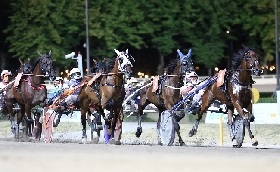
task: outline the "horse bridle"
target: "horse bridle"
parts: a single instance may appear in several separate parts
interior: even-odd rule
[[[118,58],[118,70],[122,73],[126,73],[127,71],[127,65],[130,65],[132,68],[133,66],[131,61],[135,62],[134,58],[130,55],[123,52],[123,53],[122,55],[118,55],[117,60]],[[124,60],[122,56],[123,54],[127,59],[128,63],[126,63],[126,64],[122,66],[121,64],[122,64]]]
[[[52,69],[53,71],[52,66],[52,61],[50,60],[46,60],[44,59],[48,59],[51,57],[48,55],[43,55],[40,59],[40,67],[43,74],[42,76],[47,77],[49,77],[51,73]]]
[[[258,65],[256,64],[260,62],[259,61],[255,59],[254,62],[255,63],[251,63],[249,64],[250,68],[243,69],[237,68],[239,69],[234,69],[234,71],[252,71],[254,73],[258,72],[260,69],[256,67]],[[254,51],[250,49],[246,52],[245,53],[243,59],[245,58],[246,63],[247,62],[252,58],[253,58],[249,53],[249,51]]]

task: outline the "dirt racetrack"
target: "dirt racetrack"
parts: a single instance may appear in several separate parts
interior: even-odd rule
[[[122,145],[105,145],[102,141],[98,144],[81,144],[80,141],[81,132],[72,132],[70,137],[68,132],[54,134],[54,140],[51,144],[46,144],[42,142],[21,142],[5,138],[0,139],[0,172],[50,172],[59,171],[66,172],[99,171],[103,172],[107,171],[122,172],[129,171],[138,172],[152,172],[179,171],[202,172],[234,172],[238,171],[269,172],[274,172],[279,171],[280,165],[279,126],[273,130],[267,130],[268,126],[259,126],[258,137],[261,144],[257,147],[252,147],[247,137],[242,148],[232,148],[228,143],[228,138],[225,137],[224,147],[219,146],[219,139],[217,136],[217,125],[201,125],[199,132],[196,137],[191,139],[186,137],[187,130],[191,125],[186,126],[182,125],[182,131],[185,142],[188,146],[183,147],[175,146],[158,146],[153,142],[156,142],[156,137],[155,124],[144,124],[141,139],[135,139],[135,123],[125,123],[124,133],[123,134]],[[63,137],[71,140],[62,140]]]
[[[174,146],[168,147],[160,146],[138,145],[112,145],[96,144],[58,143],[46,144],[40,143],[0,141],[0,164],[1,172],[47,172],[60,171],[64,172],[99,171],[109,171],[120,172],[131,171],[136,172],[141,171],[152,172],[157,171],[164,172],[171,171],[212,172],[234,172],[238,171],[263,172],[274,172],[279,171],[280,165],[280,149],[270,149],[240,148],[240,149],[225,147],[182,147]]]

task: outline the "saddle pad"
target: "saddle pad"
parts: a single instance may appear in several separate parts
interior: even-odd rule
[[[154,77],[152,85],[152,92],[156,92],[157,88],[158,90],[158,85],[159,77],[158,75]]]
[[[98,74],[94,75],[92,79],[88,82],[87,86],[90,86],[96,79],[100,77],[101,73],[96,73]]]
[[[20,81],[23,74],[24,73],[18,73],[15,79],[14,86],[15,87],[17,87],[18,86]]]
[[[223,85],[224,81],[224,77],[225,75],[226,69],[222,70],[221,69],[218,73],[217,83],[217,87],[221,87],[219,86]]]

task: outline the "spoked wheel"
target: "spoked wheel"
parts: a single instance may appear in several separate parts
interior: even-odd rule
[[[236,120],[235,118],[233,125],[234,123],[235,131],[235,142],[233,143],[233,147],[238,148],[242,147],[243,139],[244,141],[245,132],[245,128],[244,123],[242,118],[237,118]]]
[[[163,145],[164,146],[170,146],[174,143],[175,133],[174,122],[176,122],[175,118],[174,117],[174,113],[173,115],[172,111],[166,110],[161,113],[161,117],[160,126],[158,132],[159,136],[159,143]]]
[[[44,138],[44,142],[46,143],[50,143],[52,139],[53,125],[53,119],[52,114],[50,110],[45,111],[47,109],[44,109],[44,116],[43,114],[42,121],[43,128]],[[55,113],[54,111],[53,113]]]

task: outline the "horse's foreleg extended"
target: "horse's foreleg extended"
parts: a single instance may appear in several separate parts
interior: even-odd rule
[[[250,137],[252,142],[252,146],[257,146],[258,145],[258,141],[254,138],[254,134],[253,136],[251,129],[250,131],[250,121],[248,119],[244,119],[244,124],[248,131],[249,135],[249,137]]]
[[[253,122],[254,120],[254,116],[251,112],[252,110],[252,106],[251,104],[246,108],[249,110],[243,109],[244,113],[245,113],[244,124],[248,131],[250,139],[251,139],[252,145],[253,146],[257,146],[258,144],[258,142],[254,137],[250,128],[250,122]]]
[[[198,118],[195,123],[191,130],[189,132],[189,137],[192,137],[193,135],[197,135],[196,134],[198,127],[200,121],[202,117],[202,114],[200,119]]]

